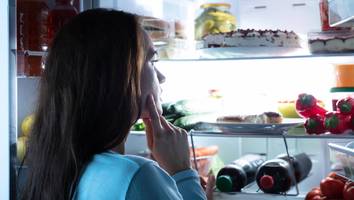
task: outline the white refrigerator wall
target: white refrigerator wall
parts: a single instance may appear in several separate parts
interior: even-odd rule
[[[10,42],[9,33],[9,1],[5,1],[0,4],[0,25],[1,29],[0,34],[0,41],[2,41],[0,44],[0,96],[1,94],[0,103],[0,125],[1,129],[0,134],[0,163],[0,199],[9,199],[10,197],[10,146],[10,107],[10,84],[9,59],[10,53],[9,40]]]

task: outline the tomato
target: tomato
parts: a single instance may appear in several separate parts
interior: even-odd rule
[[[340,180],[341,181],[345,184],[349,179],[341,175],[338,175],[338,174],[334,172],[330,172],[328,175],[328,177],[330,177],[334,179]]]
[[[343,199],[346,200],[354,200],[354,182],[348,181],[345,185],[343,191]]]
[[[322,193],[319,187],[315,187],[317,188],[313,188],[309,193],[308,192],[305,198],[305,200],[313,200],[315,196],[322,196]]]
[[[320,187],[323,194],[325,196],[328,198],[342,198],[344,185],[345,184],[341,181],[336,179],[330,178],[332,177],[328,177],[324,179],[323,179],[320,184]]]

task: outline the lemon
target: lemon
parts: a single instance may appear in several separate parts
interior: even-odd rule
[[[22,122],[21,125],[21,129],[23,136],[28,136],[32,128],[34,120],[34,114],[29,114],[31,115],[26,116]]]
[[[17,140],[16,148],[17,152],[17,157],[20,162],[24,159],[26,151],[26,145],[27,147],[26,141],[27,143],[27,137],[23,136],[21,138],[20,136]]]
[[[295,102],[293,101],[289,102],[279,102],[278,104],[278,108],[279,112],[284,116],[282,117],[289,118],[302,118],[297,114],[295,106]]]

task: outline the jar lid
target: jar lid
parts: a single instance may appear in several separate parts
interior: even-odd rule
[[[354,87],[333,87],[335,88],[331,88],[330,91],[331,92],[333,93],[338,92],[354,92]]]
[[[207,4],[203,4],[199,7],[203,8],[216,7],[225,7],[230,8],[231,6],[231,4],[227,3],[205,3]]]

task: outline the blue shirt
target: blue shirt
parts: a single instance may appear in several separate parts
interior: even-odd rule
[[[95,155],[93,159],[86,168],[80,179],[75,195],[75,200],[121,200],[125,199],[130,200],[166,200],[171,199],[176,200],[180,199],[189,200],[197,200],[206,199],[205,193],[200,185],[199,177],[196,171],[189,169],[178,173],[172,176],[168,175],[164,170],[160,168],[156,162],[137,156],[115,154],[110,152]]]

